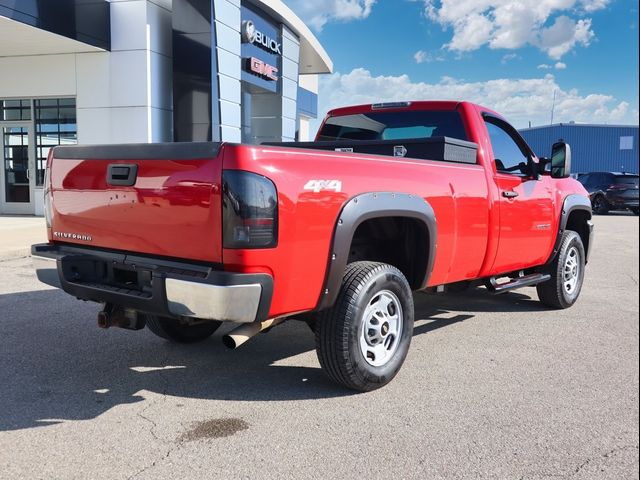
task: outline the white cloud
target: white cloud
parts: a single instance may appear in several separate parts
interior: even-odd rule
[[[414,54],[414,58],[417,64],[418,63],[419,64],[427,62],[429,59],[429,54],[422,50],[420,50]]]
[[[444,61],[444,57],[422,50],[418,50],[414,55],[414,59],[417,64],[436,62]]]
[[[597,11],[606,7],[611,0],[424,0],[425,12],[428,18],[453,32],[451,40],[444,47],[459,52],[473,51],[487,44],[491,49],[516,49],[529,45],[538,47],[556,61],[577,46],[588,46],[595,35],[589,18],[574,19],[560,13],[584,14]]]
[[[581,7],[587,12],[591,12],[599,10],[607,7],[611,0],[583,0],[581,3]]]
[[[507,54],[502,57],[501,62],[502,64],[506,64],[513,60],[520,59],[522,58],[518,55],[514,53],[509,53],[511,54]]]
[[[342,106],[380,102],[433,99],[466,100],[485,105],[503,114],[518,127],[525,127],[530,120],[534,125],[549,123],[554,93],[556,91],[555,121],[562,122],[570,121],[596,123],[638,123],[638,110],[630,110],[628,102],[620,101],[609,95],[596,93],[583,95],[576,90],[563,90],[552,75],[547,74],[541,78],[519,79],[497,79],[484,82],[465,82],[447,76],[436,83],[414,83],[407,75],[393,76],[372,76],[370,72],[359,67],[347,74],[336,73],[322,78],[320,84],[319,101],[319,119],[323,118],[328,110]]]
[[[561,16],[556,19],[554,24],[548,28],[543,29],[536,44],[553,59],[558,60],[577,45],[588,46],[595,35],[591,29],[591,20],[587,19],[576,22],[565,16]]]
[[[367,18],[370,14],[377,0],[285,0],[285,3],[308,25],[318,31],[322,30],[325,24],[332,21],[339,21],[343,22]]]
[[[567,67],[566,63],[562,62],[557,62],[554,66],[556,70],[563,70],[567,68]]]
[[[537,69],[546,70],[553,68],[550,65],[546,64],[541,64],[537,66]]]

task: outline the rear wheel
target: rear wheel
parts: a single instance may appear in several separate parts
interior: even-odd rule
[[[391,381],[399,371],[406,357],[412,337],[414,320],[414,306],[410,287],[404,275],[396,268],[387,264],[368,262],[355,262],[347,266],[339,294],[334,307],[320,314],[316,324],[316,350],[321,366],[331,379],[351,389],[359,391],[369,391],[382,387]]]
[[[604,215],[608,213],[610,208],[606,199],[603,195],[597,195],[593,200],[592,205],[594,213],[601,215]]]
[[[156,335],[167,340],[178,343],[194,343],[202,341],[208,338],[221,326],[222,322],[216,321],[198,321],[146,314],[145,319],[147,327]]]
[[[585,251],[581,238],[575,231],[566,230],[563,235],[560,249],[556,257],[545,273],[551,274],[551,279],[543,283],[537,285],[537,291],[540,301],[547,306],[558,309],[565,309],[571,307],[576,301],[580,294],[583,282],[585,269]]]

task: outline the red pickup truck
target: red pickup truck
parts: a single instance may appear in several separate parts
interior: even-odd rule
[[[329,112],[314,142],[265,145],[203,143],[57,147],[48,160],[45,207],[49,242],[31,247],[38,278],[78,298],[105,304],[97,317],[100,327],[148,328],[161,337],[182,343],[207,339],[224,321],[241,324],[222,339],[227,346],[236,347],[257,333],[290,318],[305,319],[315,331],[318,359],[329,377],[351,389],[366,391],[386,385],[402,366],[411,341],[414,319],[412,291],[431,289],[439,292],[483,283],[491,294],[536,284],[540,300],[552,308],[569,308],[579,296],[592,241],[591,205],[585,189],[570,176],[570,147],[563,143],[554,144],[552,158],[537,158],[515,129],[496,112],[468,102],[406,102],[348,107]]]

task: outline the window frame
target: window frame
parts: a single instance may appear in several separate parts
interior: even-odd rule
[[[493,114],[483,111],[482,116],[492,150],[493,157],[492,162],[495,168],[496,173],[500,174],[513,175],[518,177],[527,178],[532,176],[532,166],[534,162],[534,158],[537,158],[531,149],[523,138],[513,126],[505,120]],[[493,151],[494,147],[488,130],[487,123],[489,123],[501,129],[512,139],[527,161],[527,169],[530,171],[526,173],[512,172],[502,170],[498,170],[495,160],[495,152]]]
[[[63,135],[75,135],[75,144],[78,144],[78,115],[77,96],[63,95],[59,96],[14,97],[0,97],[0,102],[19,102],[21,109],[26,111],[25,102],[29,105],[29,118],[21,120],[4,120],[4,116],[0,115],[0,125],[9,125],[26,122],[28,123],[33,132],[33,145],[29,145],[33,153],[33,176],[34,188],[39,189],[44,188],[44,179],[46,172],[46,157],[38,156],[43,148],[52,148],[62,144],[61,139]],[[39,120],[38,115],[39,109],[36,102],[56,101],[56,105],[42,106],[40,108],[49,109],[56,109],[58,117],[58,124],[56,132],[58,140],[58,144],[46,145],[40,143],[42,133],[38,129]],[[64,124],[60,123],[60,110],[72,107],[67,103],[72,103],[75,117],[75,128],[64,132],[60,125],[72,125],[67,123]],[[12,106],[7,109],[14,111],[19,107]],[[6,109],[2,108],[0,112],[1,113]]]

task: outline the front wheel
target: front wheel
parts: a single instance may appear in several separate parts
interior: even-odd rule
[[[390,382],[399,371],[406,357],[412,337],[414,321],[414,306],[410,287],[404,275],[396,268],[387,264],[368,262],[354,262],[347,266],[338,297],[334,306],[320,314],[316,323],[316,349],[319,361],[326,374],[334,381],[354,390],[364,392],[379,388]]]
[[[579,297],[584,279],[585,267],[585,251],[581,238],[575,231],[566,230],[563,235],[560,249],[554,260],[549,266],[546,272],[551,275],[551,279],[537,286],[537,291],[540,301],[547,306],[558,309],[565,309],[571,307]]]
[[[194,343],[202,341],[208,338],[221,326],[222,322],[218,321],[196,321],[145,314],[146,326],[157,336],[176,343]]]

